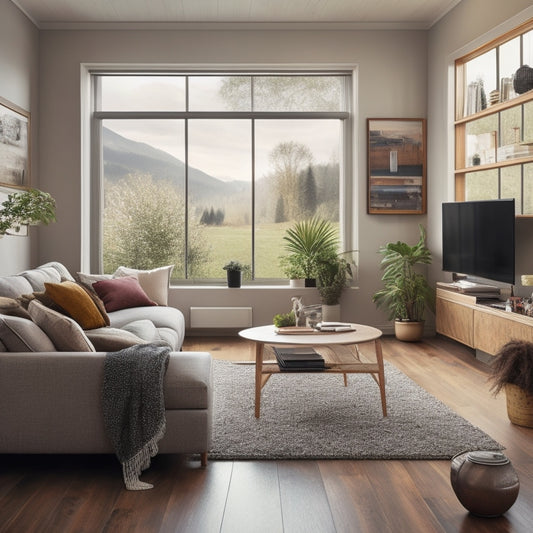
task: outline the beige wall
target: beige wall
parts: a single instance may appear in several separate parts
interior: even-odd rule
[[[39,125],[38,106],[38,32],[34,25],[8,0],[0,0],[0,96],[14,104],[31,113],[31,137],[32,155],[31,160],[32,184],[37,186],[39,177],[38,158],[38,129]],[[31,228],[31,237],[27,238],[5,236],[0,239],[0,275],[9,274],[25,269],[37,256],[37,228]],[[5,199],[10,190],[0,189],[0,203]]]

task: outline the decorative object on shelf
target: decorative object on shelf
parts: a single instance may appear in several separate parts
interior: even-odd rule
[[[533,68],[527,65],[523,65],[518,69],[514,75],[513,79],[513,83],[514,91],[518,94],[522,94],[532,89],[533,89]]]
[[[479,166],[481,162],[480,154],[476,153],[473,155],[472,161],[472,165],[475,166]]]
[[[325,258],[337,253],[338,244],[337,231],[331,222],[314,216],[310,219],[295,223],[292,227],[288,228],[283,238],[285,242],[284,246],[288,254],[280,258],[280,266],[290,278],[297,276],[304,277],[306,281],[305,286],[316,286],[315,280],[319,263]]]
[[[55,210],[56,206],[55,201],[50,194],[41,191],[37,189],[29,189],[29,190],[11,193],[1,205],[0,210],[0,236],[5,234],[14,235],[27,235],[27,231],[24,227],[29,225],[48,224],[56,220]]]
[[[27,188],[30,183],[30,113],[3,98],[0,97],[0,184],[8,187]]]
[[[464,452],[452,457],[450,479],[454,491],[461,504],[474,515],[485,517],[495,517],[500,516],[508,510],[515,502],[518,496],[520,484],[518,476],[509,459],[502,452],[486,451]]]
[[[424,322],[423,318],[426,308],[434,309],[435,295],[425,276],[414,269],[418,265],[426,265],[431,264],[432,259],[430,250],[426,246],[426,232],[423,226],[419,225],[420,236],[417,244],[411,246],[403,242],[389,243],[378,250],[383,256],[380,267],[385,270],[382,279],[385,286],[373,295],[373,301],[380,307],[388,308],[389,314],[389,320],[394,320],[395,334],[399,340],[408,341],[417,341],[422,337]]]
[[[533,343],[520,340],[514,340],[507,343],[499,350],[491,367],[492,372],[491,377],[492,385],[491,389],[496,395],[505,388],[506,396],[508,417],[512,423],[527,427],[533,427]]]
[[[249,266],[242,263],[238,261],[232,260],[225,264],[223,268],[227,273],[227,284],[229,288],[240,288],[241,286],[243,273],[247,273],[249,270]]]
[[[295,326],[305,326],[305,317],[303,314],[303,305],[301,296],[296,296],[291,298],[292,306],[292,311],[294,315],[295,319]]]
[[[426,119],[367,119],[368,163],[368,214],[422,214],[426,212]]]

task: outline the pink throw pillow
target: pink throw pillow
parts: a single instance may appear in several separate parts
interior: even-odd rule
[[[107,312],[110,312],[127,308],[145,306],[153,306],[158,305],[148,297],[140,285],[136,277],[130,276],[98,281],[93,284],[93,288],[103,302]]]

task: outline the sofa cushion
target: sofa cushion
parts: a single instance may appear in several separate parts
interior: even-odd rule
[[[100,281],[93,283],[93,288],[104,303],[107,312],[111,312],[122,309],[143,306],[153,306],[157,305],[145,293],[136,277],[130,276],[125,277]]]
[[[0,314],[15,316],[31,320],[30,316],[26,309],[20,304],[20,302],[13,298],[9,298],[0,296]]]
[[[61,263],[56,261],[52,261],[42,265],[37,269],[45,269],[52,268],[57,271],[59,275],[61,280],[75,281],[75,280],[66,267]]]
[[[0,277],[0,296],[12,298],[18,298],[21,294],[33,293],[33,288],[29,281],[25,277],[16,275],[14,276],[10,276]]]
[[[48,267],[40,267],[22,272],[20,276],[26,278],[32,287],[32,291],[44,291],[44,282],[54,282],[59,283],[61,280],[61,275],[54,267],[50,266]]]
[[[151,300],[155,302],[159,305],[168,305],[168,291],[171,275],[174,265],[170,265],[149,270],[142,270],[129,268],[121,265],[112,276],[115,277],[134,276],[138,279],[141,286]]]
[[[86,290],[74,282],[70,281],[65,281],[61,283],[45,283],[45,293],[50,296],[52,300],[68,313],[84,329],[95,329],[108,325],[102,314],[95,303]]]
[[[142,319],[130,323],[123,326],[121,329],[127,332],[129,332],[142,339],[147,343],[155,343],[160,342],[161,338],[157,329],[151,321],[147,319]]]
[[[42,329],[36,324],[28,319],[15,316],[0,315],[0,339],[7,352],[43,352],[56,351],[54,344]]]
[[[48,336],[55,346],[58,351],[70,351],[91,352],[95,351],[94,347],[78,324],[72,319],[60,313],[48,308],[37,300],[32,300],[29,305],[28,310],[33,320]]]
[[[146,341],[131,332],[117,328],[106,327],[85,331],[85,333],[93,345],[96,351],[101,352],[109,352],[116,351],[139,344],[144,344]]]
[[[168,368],[165,376],[164,385],[165,404],[167,409],[205,409],[209,406],[210,398],[210,384],[212,379],[211,372],[211,355],[205,352],[182,352],[170,358]]]
[[[93,283],[99,281],[112,279],[113,277],[112,275],[104,274],[91,274],[87,273],[77,272],[76,277],[79,282],[91,290],[93,290]]]

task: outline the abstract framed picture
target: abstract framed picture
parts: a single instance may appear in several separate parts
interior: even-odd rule
[[[0,186],[19,188],[29,188],[30,184],[30,113],[29,113],[1,97],[0,98]]]
[[[368,214],[426,214],[426,119],[375,119],[369,118],[367,122],[368,170]]]

